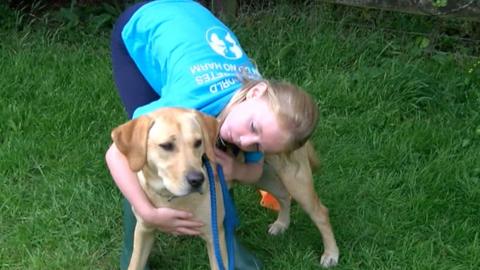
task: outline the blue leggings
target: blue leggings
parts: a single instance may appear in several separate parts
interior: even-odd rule
[[[121,36],[122,30],[131,17],[140,7],[149,2],[149,1],[134,4],[124,11],[117,20],[113,29],[111,37],[111,51],[113,78],[118,92],[130,120],[131,119],[135,110],[136,109],[141,106],[147,104],[160,98],[143,76],[131,57],[130,57]]]

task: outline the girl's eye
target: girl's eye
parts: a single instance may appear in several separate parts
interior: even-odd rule
[[[251,122],[250,126],[250,130],[254,133],[257,133],[257,129],[254,123],[255,122]]]
[[[174,144],[170,142],[166,143],[159,144],[159,145],[163,150],[168,151],[173,151],[174,147]]]

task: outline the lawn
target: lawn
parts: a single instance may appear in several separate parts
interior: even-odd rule
[[[278,5],[256,10],[244,10],[231,25],[248,53],[256,62],[265,77],[288,80],[301,86],[316,98],[321,115],[313,139],[322,165],[314,174],[316,190],[330,211],[331,221],[341,253],[338,269],[480,269],[480,61],[477,43],[471,44],[412,33],[432,33],[440,20],[394,13],[370,11],[319,4]],[[0,23],[0,269],[116,269],[122,240],[121,195],[111,180],[104,161],[104,154],[110,143],[110,130],[126,120],[112,81],[109,53],[109,28],[88,32],[89,27],[45,26],[41,22],[19,25],[19,15],[8,13],[3,6]],[[297,204],[292,207],[292,224],[283,236],[272,237],[267,234],[267,225],[274,220],[276,214],[257,205],[259,196],[253,187],[237,186],[235,196],[241,224],[238,230],[238,237],[262,259],[267,269],[319,269],[319,259],[323,248],[319,232]],[[202,242],[198,239],[161,235],[151,257],[155,269],[207,269],[209,264]]]

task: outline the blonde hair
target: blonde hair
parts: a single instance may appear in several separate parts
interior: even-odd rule
[[[285,131],[289,132],[289,138],[285,147],[285,152],[289,152],[297,149],[304,145],[311,135],[317,123],[318,113],[317,105],[308,93],[296,86],[284,81],[254,80],[242,76],[243,87],[237,91],[225,108],[218,117],[221,126],[233,106],[246,100],[246,96],[250,89],[259,83],[267,84],[266,97],[272,110],[277,117],[279,124]]]

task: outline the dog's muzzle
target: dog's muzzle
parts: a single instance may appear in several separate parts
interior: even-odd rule
[[[188,172],[185,176],[185,180],[189,185],[190,186],[189,190],[186,194],[178,196],[173,194],[172,192],[169,192],[168,200],[169,201],[170,201],[176,198],[186,196],[193,193],[198,192],[199,194],[203,194],[203,191],[202,186],[205,181],[205,177],[203,173],[200,171],[193,170]]]
[[[205,178],[204,174],[200,171],[198,171],[192,170],[194,171],[189,171],[186,176],[186,179],[190,186],[195,190],[199,190],[202,185],[204,182]]]

